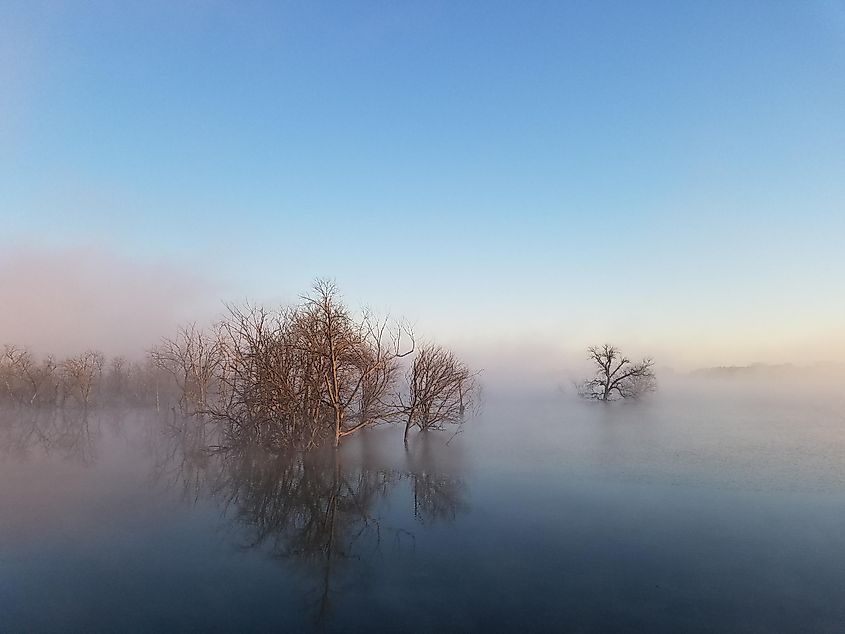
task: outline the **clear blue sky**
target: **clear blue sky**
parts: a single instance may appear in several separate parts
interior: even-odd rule
[[[0,241],[46,248],[92,245],[142,261],[172,260],[226,281],[227,294],[263,298],[290,298],[318,275],[336,277],[350,298],[403,313],[447,339],[495,340],[552,334],[575,348],[599,339],[617,339],[687,360],[708,349],[730,362],[789,357],[825,358],[824,341],[842,347],[845,314],[845,2],[762,2],[45,2],[4,0],[0,6]]]

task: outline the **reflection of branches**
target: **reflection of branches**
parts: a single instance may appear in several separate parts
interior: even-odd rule
[[[157,450],[156,477],[167,485],[179,488],[189,497],[196,499],[204,495],[219,502],[226,516],[245,531],[244,548],[262,548],[273,556],[304,566],[304,573],[313,579],[313,596],[309,599],[318,615],[324,615],[346,562],[364,560],[378,549],[385,532],[399,536],[410,534],[404,530],[385,526],[379,516],[380,504],[399,486],[410,486],[413,492],[413,515],[419,522],[452,521],[466,506],[463,482],[433,467],[426,445],[419,445],[424,450],[412,456],[407,469],[381,468],[353,460],[341,449],[272,452],[253,444],[237,444],[213,421],[175,417],[164,425],[161,438],[167,446]],[[229,446],[222,447],[219,438],[225,438]]]
[[[101,432],[98,418],[91,419],[87,410],[59,410],[59,415],[54,418],[58,423],[53,446],[66,455],[76,456],[81,462],[90,463],[96,459],[96,444]]]
[[[191,417],[177,416],[174,411],[170,417],[162,419],[151,444],[153,456],[153,481],[170,488],[179,488],[186,499],[198,500],[202,494],[213,488],[209,481],[219,476],[220,467],[219,462],[214,460],[214,456],[220,431],[220,425],[199,416]]]
[[[433,523],[437,521],[453,521],[459,513],[467,510],[466,493],[463,480],[454,477],[446,470],[438,468],[432,448],[432,439],[423,435],[413,451],[407,450],[408,469],[404,476],[411,480],[413,488],[414,510],[414,517],[423,523]],[[448,445],[454,436],[445,442],[444,446]]]
[[[458,512],[467,509],[463,482],[441,474],[431,473],[423,472],[411,474],[414,492],[414,516],[424,523],[431,523],[439,520],[454,521]]]
[[[96,458],[96,446],[102,431],[100,421],[97,417],[91,417],[87,410],[57,408],[4,411],[0,420],[0,451],[20,456],[27,455],[33,451],[41,451],[47,454],[56,453],[83,463],[92,463]]]
[[[223,501],[225,510],[248,532],[247,548],[266,547],[276,557],[292,559],[305,564],[319,576],[319,614],[328,608],[332,579],[339,561],[361,557],[369,546],[377,545],[381,536],[381,526],[373,511],[375,501],[386,494],[398,477],[388,470],[353,469],[343,464],[336,452],[267,454],[255,448],[242,451],[229,451],[222,456],[225,466],[215,494]]]

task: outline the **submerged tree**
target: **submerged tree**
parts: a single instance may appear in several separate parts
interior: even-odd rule
[[[57,395],[59,382],[56,373],[57,366],[53,358],[49,356],[39,363],[29,349],[11,345],[5,345],[0,360],[0,387],[3,392],[1,396],[12,404],[33,405],[50,402],[55,402]]]
[[[88,407],[94,395],[95,389],[101,378],[104,362],[104,356],[96,351],[90,350],[65,360],[61,364],[61,375],[65,393],[73,398],[81,407]]]
[[[337,446],[342,439],[360,430],[387,420],[396,407],[389,401],[398,372],[398,360],[414,352],[414,340],[408,329],[366,313],[358,318],[343,304],[334,285],[321,280],[299,306],[273,311],[253,306],[229,306],[229,315],[218,327],[223,359],[220,365],[221,396],[213,410],[221,417],[231,422],[231,435],[277,447],[312,446],[329,439]]]
[[[412,331],[403,323],[348,309],[333,282],[319,280],[297,305],[273,309],[250,305],[228,305],[228,314],[210,328],[190,324],[179,329],[175,337],[162,339],[141,364],[117,356],[108,363],[100,352],[90,351],[60,361],[49,357],[40,362],[25,348],[5,346],[0,355],[0,406],[27,407],[37,406],[154,405],[158,412],[163,401],[182,414],[204,416],[222,420],[227,442],[250,442],[273,450],[310,448],[328,441],[338,447],[344,438],[378,424],[406,422],[406,439],[409,428],[441,429],[445,423],[460,423],[474,387],[469,370],[444,348],[428,345],[413,359],[416,345]],[[400,385],[406,366],[408,384]]]
[[[376,422],[386,408],[384,400],[393,384],[398,367],[397,360],[414,352],[414,340],[410,332],[401,325],[390,331],[387,320],[379,320],[366,313],[361,321],[356,321],[342,303],[335,285],[325,281],[317,281],[313,294],[304,298],[305,303],[299,315],[303,338],[308,351],[315,355],[323,369],[322,376],[324,387],[323,400],[332,410],[335,445],[339,444],[342,438]]]
[[[178,365],[155,363],[162,360],[157,354],[140,361],[131,361],[122,357],[113,357],[108,364],[103,354],[93,349],[64,359],[49,355],[39,358],[27,347],[8,344],[0,348],[0,407],[62,407],[77,405],[86,408],[96,405],[127,405],[136,406],[155,405],[158,410],[161,396],[168,398],[177,393],[185,397],[184,381],[174,380],[173,370]],[[195,381],[189,385],[190,393],[196,392]],[[216,355],[207,355],[199,358],[218,359]],[[190,360],[196,356],[193,352],[184,358]],[[206,334],[207,342],[212,340]]]
[[[208,407],[209,396],[218,375],[218,370],[222,362],[219,339],[215,335],[204,332],[193,323],[181,328],[175,338],[164,338],[158,346],[151,351],[151,358],[157,367],[169,373],[175,380],[181,393],[179,404],[182,411],[186,413],[204,412]]]
[[[591,346],[588,350],[588,357],[593,363],[596,369],[595,376],[583,382],[579,387],[579,392],[583,397],[604,401],[608,401],[618,398],[635,398],[656,389],[656,379],[653,369],[653,359],[646,358],[637,363],[633,363],[620,352],[618,348],[608,344],[601,346]]]
[[[437,345],[428,344],[419,351],[406,375],[408,391],[406,395],[398,395],[405,421],[404,438],[406,442],[410,428],[416,427],[423,431],[434,429],[442,429],[445,424],[461,422],[474,392],[474,378],[468,368],[455,357],[453,353]]]

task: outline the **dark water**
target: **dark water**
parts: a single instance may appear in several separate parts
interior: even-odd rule
[[[714,393],[705,391],[663,393],[648,402],[605,406],[573,402],[557,395],[498,397],[489,394],[482,413],[457,436],[445,433],[414,437],[406,453],[397,430],[376,430],[353,440],[339,451],[303,456],[271,455],[256,449],[221,448],[214,426],[133,411],[5,413],[0,424],[0,631],[401,631],[808,631],[845,632],[845,409],[817,398]]]

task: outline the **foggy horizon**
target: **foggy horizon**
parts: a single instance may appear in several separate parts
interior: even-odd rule
[[[505,329],[491,329],[471,320],[472,304],[455,303],[453,313],[444,317],[423,307],[413,314],[383,292],[372,297],[357,297],[348,292],[343,277],[328,275],[304,277],[298,288],[283,274],[279,289],[268,289],[263,295],[247,295],[232,278],[215,277],[194,262],[162,258],[153,261],[118,254],[114,251],[90,244],[71,247],[14,246],[0,254],[0,284],[6,301],[16,310],[0,313],[0,331],[5,339],[0,343],[27,346],[40,354],[75,354],[87,349],[97,349],[111,356],[141,357],[163,337],[171,336],[177,327],[188,323],[209,326],[224,314],[226,303],[245,301],[279,306],[294,304],[318,277],[335,280],[351,306],[371,308],[382,314],[404,318],[424,331],[428,337],[457,347],[477,358],[503,356],[516,365],[531,366],[540,352],[558,356],[557,361],[579,366],[586,346],[604,340],[658,359],[659,365],[681,372],[712,367],[791,364],[806,367],[841,363],[838,339],[795,332],[795,341],[761,342],[758,337],[734,346],[732,339],[720,340],[716,333],[688,330],[681,339],[651,334],[652,327],[633,328],[626,313],[616,324],[599,328],[561,315],[556,327],[542,330],[545,321],[517,318]],[[533,312],[545,312],[542,298],[532,306]],[[579,311],[586,313],[588,307],[581,305]],[[705,338],[707,352],[700,349]]]

